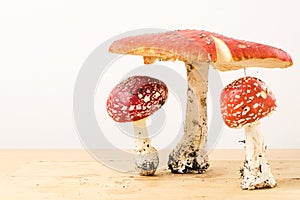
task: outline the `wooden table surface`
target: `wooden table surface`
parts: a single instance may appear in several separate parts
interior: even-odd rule
[[[143,200],[152,199],[231,199],[278,199],[282,200],[291,199],[300,199],[300,150],[268,150],[268,156],[273,174],[277,180],[278,186],[271,189],[248,191],[241,190],[239,186],[241,180],[239,177],[239,168],[241,167],[244,153],[243,150],[215,150],[210,154],[211,166],[205,174],[172,174],[164,168],[158,171],[155,176],[149,177],[141,177],[137,175],[128,173],[123,173],[116,171],[104,166],[95,160],[84,150],[0,150],[0,200],[37,200],[46,199],[50,200],[79,199],[89,200],[132,199],[132,200],[139,199]]]

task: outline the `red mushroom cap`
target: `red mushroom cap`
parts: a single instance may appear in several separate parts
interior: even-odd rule
[[[224,88],[221,94],[220,103],[222,116],[225,124],[231,128],[241,128],[243,125],[257,121],[266,116],[271,112],[275,110],[276,106],[276,100],[274,95],[264,82],[257,78],[248,76],[247,77],[241,78],[231,83]]]
[[[114,87],[108,97],[106,106],[109,116],[113,118],[117,122],[129,122],[136,121],[142,119],[151,115],[159,109],[166,102],[168,95],[168,89],[166,85],[161,81],[157,79],[151,77],[145,76],[132,76],[122,81]]]
[[[166,60],[178,60],[191,62],[192,61],[204,62],[209,61],[220,71],[234,70],[247,67],[285,68],[293,64],[290,55],[283,50],[273,47],[267,45],[230,38],[219,34],[201,30],[179,30],[162,33],[146,34],[123,38],[114,42],[108,50],[114,53],[140,55],[144,57],[144,62],[148,64],[153,62],[157,59]]]

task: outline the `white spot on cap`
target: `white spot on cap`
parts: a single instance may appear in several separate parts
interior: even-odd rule
[[[253,108],[257,108],[259,104],[257,103],[256,102],[253,106]]]
[[[147,94],[144,98],[144,102],[149,102],[150,100],[150,96],[148,95]]]
[[[142,108],[141,105],[136,105],[136,109],[139,110],[143,109]]]
[[[234,110],[238,109],[240,107],[244,104],[243,100],[241,103],[237,104],[234,108]]]
[[[243,109],[242,114],[242,116],[247,114],[250,110],[251,109],[247,106]]]
[[[261,94],[260,94],[262,98],[266,99],[267,97],[267,95],[265,91],[261,91]]]
[[[160,95],[159,91],[158,93],[157,91],[153,96],[154,98],[158,98]]]
[[[131,111],[133,111],[135,107],[134,105],[131,105],[128,110]]]
[[[242,118],[243,119],[238,120],[238,123],[240,123],[246,120]]]
[[[212,41],[211,42],[210,38],[206,37],[206,44],[209,45],[210,45]]]
[[[241,48],[245,48],[247,47],[243,44],[239,44],[238,47]]]
[[[235,98],[240,98],[240,95],[235,95]]]

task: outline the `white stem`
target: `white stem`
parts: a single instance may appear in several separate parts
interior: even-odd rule
[[[207,149],[206,143],[207,145],[207,103],[208,79],[208,75],[209,63],[203,63],[205,62],[197,63],[192,63],[186,63],[188,84],[187,98],[186,119],[185,124],[184,135],[182,139],[175,149],[170,155],[169,160],[169,167],[173,171],[177,172],[182,173],[188,170],[197,171],[202,174],[209,166],[208,162]]]
[[[192,139],[192,144],[195,150],[199,152],[201,155],[206,156],[207,150],[207,133],[208,129],[207,124],[207,102],[208,80],[208,71],[209,67],[208,63],[201,63],[201,65],[198,63],[193,63],[193,68],[189,71],[187,76],[189,85],[188,92],[187,106],[186,113],[185,136],[188,136],[188,141]],[[190,136],[193,135],[192,138]]]
[[[159,159],[157,150],[151,145],[151,141],[148,135],[148,133],[146,123],[146,118],[141,120],[134,122],[134,130],[135,142],[136,160],[135,158],[136,169],[140,175],[153,175],[155,172],[157,168],[159,163]]]
[[[266,155],[266,147],[264,143],[263,137],[262,135],[260,122],[256,122],[251,124],[245,125],[245,144],[246,156],[244,164],[242,171],[242,176],[243,180],[241,184],[242,189],[247,189],[252,190],[250,189],[268,188],[276,186],[276,182],[271,172],[269,163],[267,162]]]
[[[145,152],[147,148],[147,145],[150,145],[150,139],[148,135],[148,132],[146,126],[146,119],[141,119],[143,120],[135,121],[134,123],[134,127],[135,145],[135,151],[141,153]]]

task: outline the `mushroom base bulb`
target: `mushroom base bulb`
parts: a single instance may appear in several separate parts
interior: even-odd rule
[[[154,147],[150,146],[148,149],[137,153],[135,156],[135,167],[137,172],[142,176],[150,176],[154,175],[157,168],[159,164],[159,157],[158,152]]]

